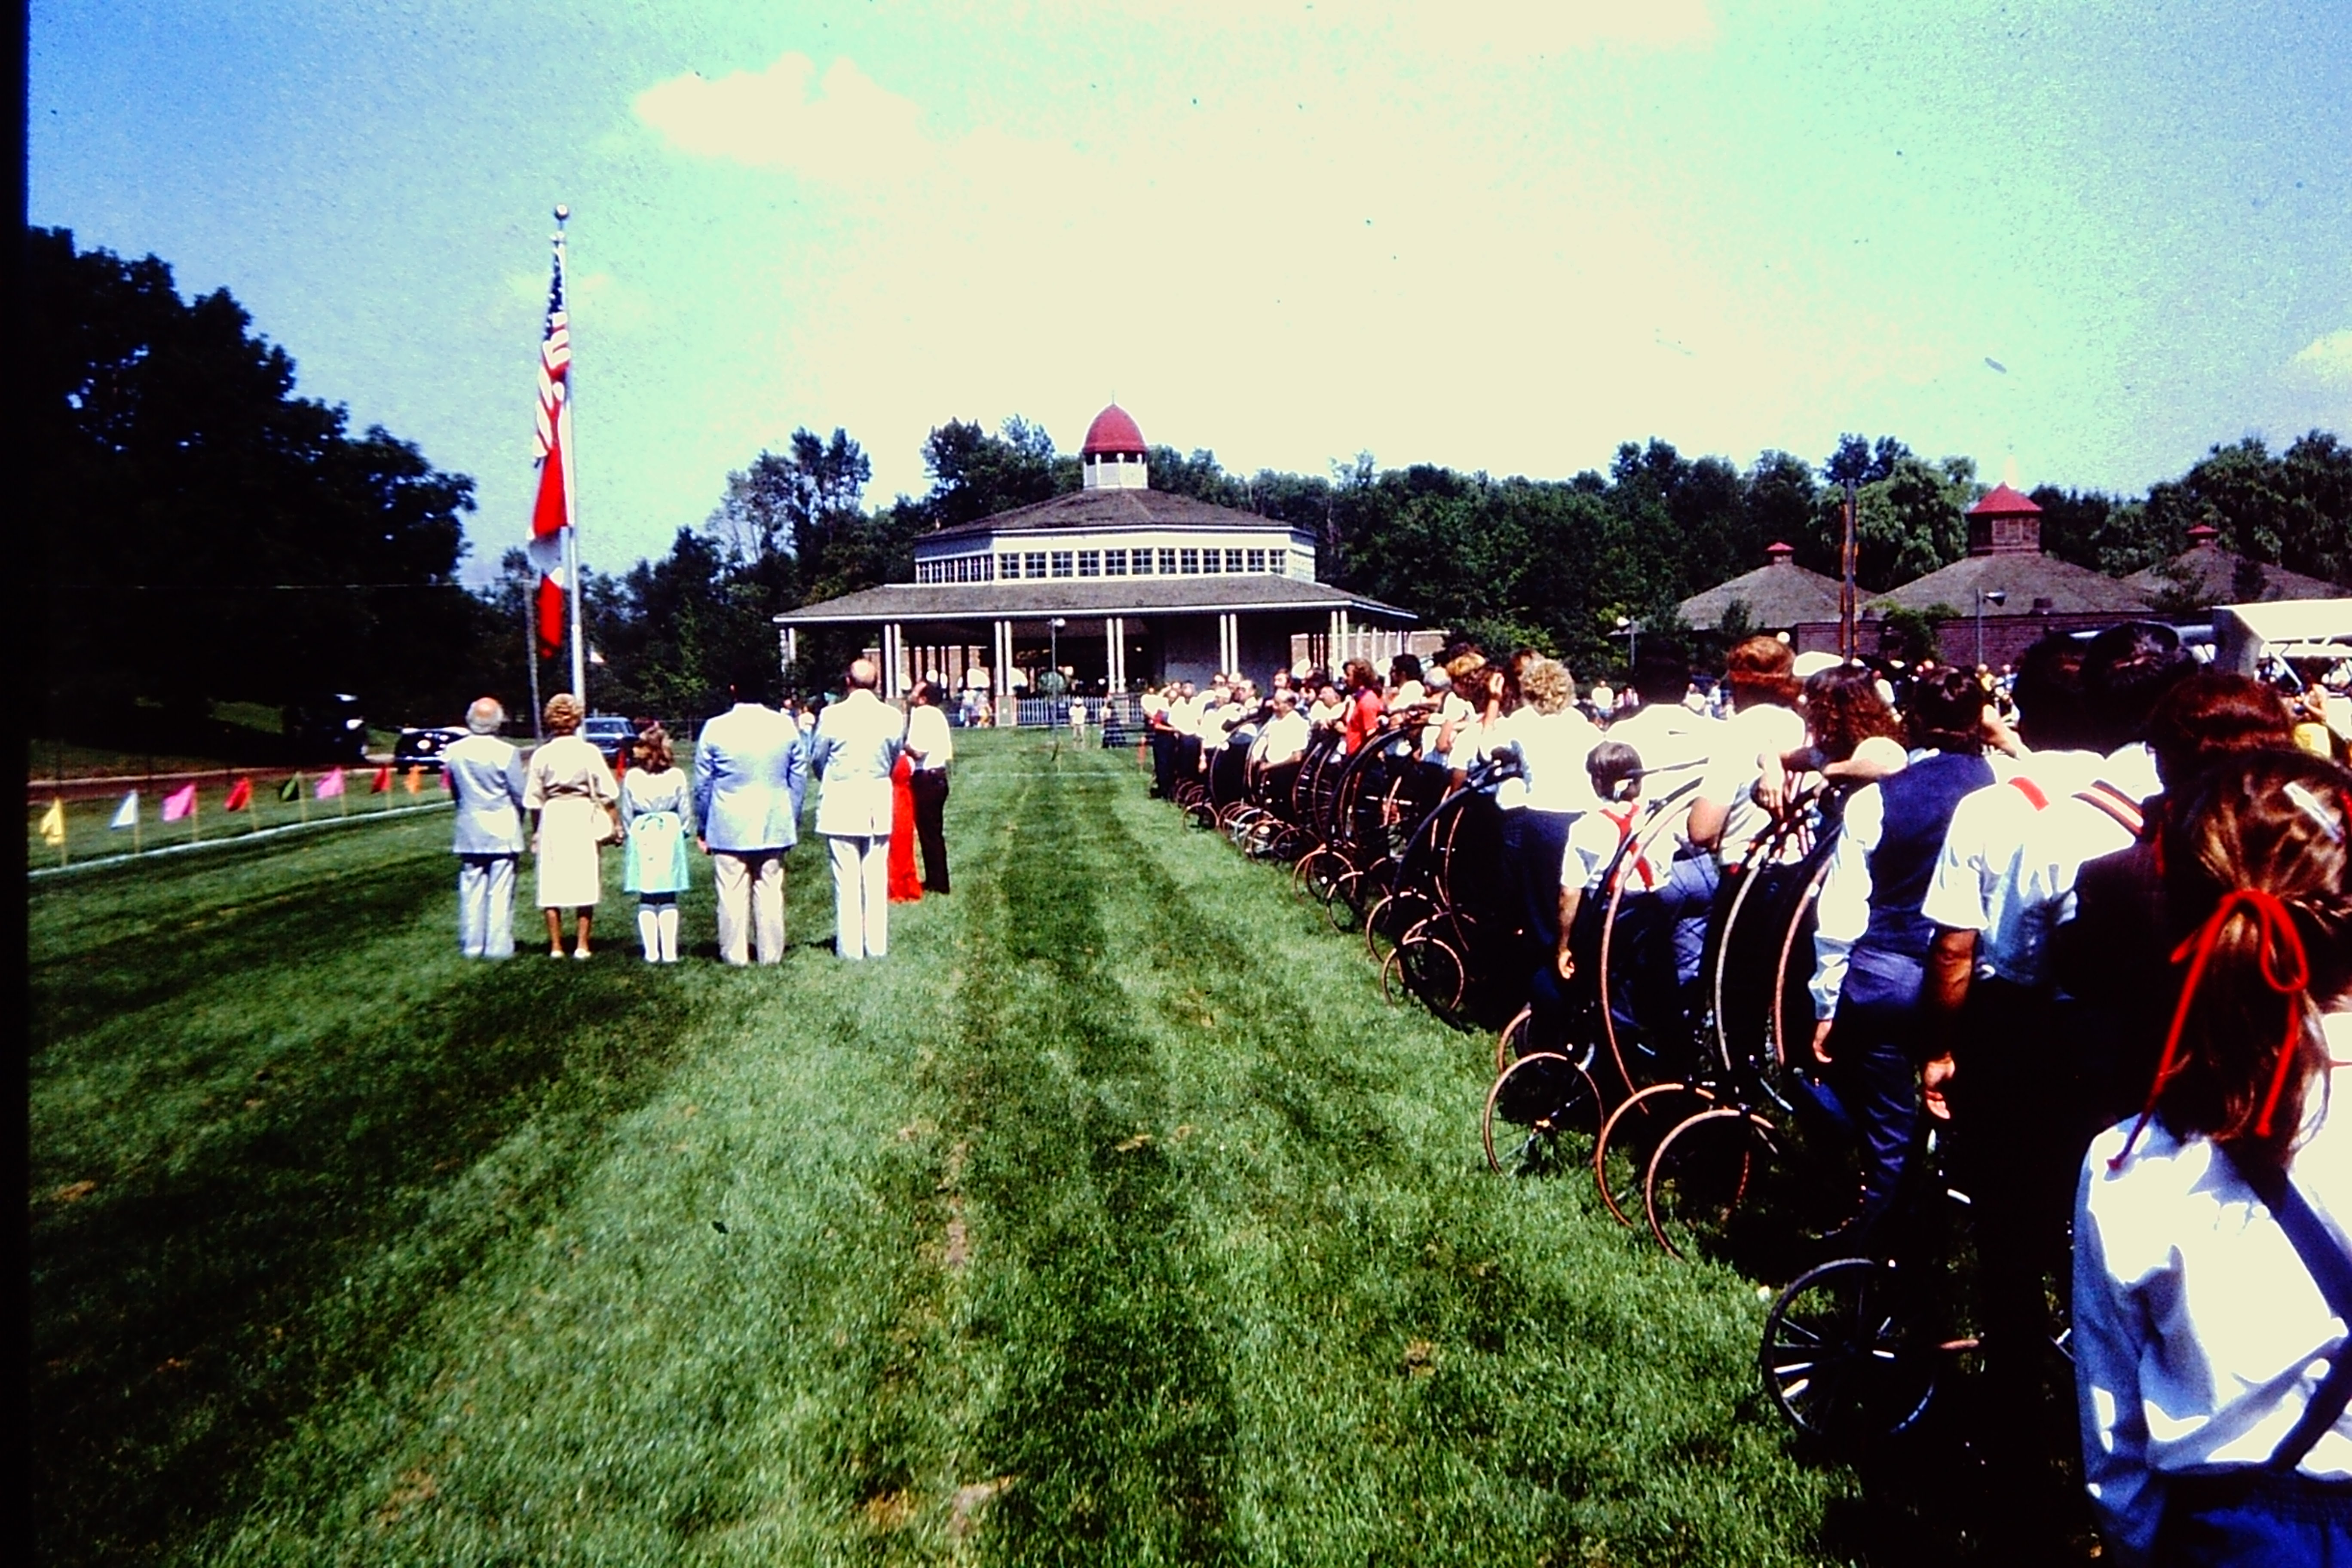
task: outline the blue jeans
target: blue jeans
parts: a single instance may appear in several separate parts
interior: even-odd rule
[[[2167,1500],[2152,1557],[2159,1568],[2211,1568],[2245,1564],[2296,1564],[2310,1568],[2352,1568],[2352,1485],[2252,1468],[2213,1476],[2186,1477],[2168,1482]]]

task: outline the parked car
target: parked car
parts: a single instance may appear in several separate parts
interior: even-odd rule
[[[637,724],[625,717],[598,715],[585,718],[578,733],[597,746],[609,763],[617,770],[624,765],[626,753],[639,732]]]
[[[394,767],[400,770],[413,766],[437,773],[442,769],[441,752],[450,744],[468,732],[459,727],[404,727],[396,741],[393,755]]]

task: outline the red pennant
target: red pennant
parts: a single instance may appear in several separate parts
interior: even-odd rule
[[[538,586],[536,597],[537,633],[540,655],[543,658],[554,657],[563,647],[565,625],[564,588],[554,577],[542,575]]]
[[[234,812],[251,809],[252,800],[252,785],[249,777],[237,779],[227,795],[224,806],[225,811]]]
[[[387,765],[379,768],[372,781],[370,788],[371,794],[380,794],[388,793],[392,787],[393,770]]]

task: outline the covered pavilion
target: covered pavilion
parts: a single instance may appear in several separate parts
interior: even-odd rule
[[[1205,682],[1223,670],[1264,676],[1299,658],[1322,668],[1356,656],[1381,660],[1406,647],[1412,614],[1318,581],[1316,537],[1306,528],[1149,488],[1148,449],[1133,419],[1114,403],[1095,417],[1081,451],[1081,489],[926,535],[915,542],[915,581],[864,589],[776,616],[786,665],[795,658],[799,630],[817,626],[872,627],[888,696],[935,672],[954,689],[990,691],[995,700],[1030,689],[1049,664],[1058,664],[1078,686],[1118,695],[1166,679]]]

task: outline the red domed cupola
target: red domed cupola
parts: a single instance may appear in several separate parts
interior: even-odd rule
[[[1114,403],[1101,409],[1089,426],[1081,451],[1084,488],[1148,489],[1147,447],[1137,424],[1128,413]]]

